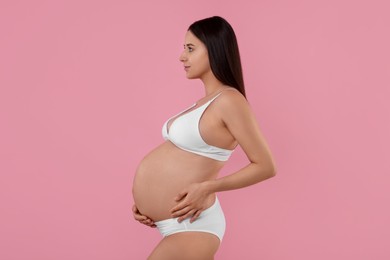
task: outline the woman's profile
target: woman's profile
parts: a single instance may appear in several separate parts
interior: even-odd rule
[[[133,210],[134,218],[144,224],[158,229],[164,237],[147,258],[151,260],[197,259],[204,260],[213,259],[222,241],[225,231],[226,223],[224,213],[215,193],[246,187],[275,176],[276,168],[269,148],[260,130],[246,98],[238,46],[235,34],[229,23],[221,17],[215,16],[197,21],[190,25],[185,35],[184,49],[180,56],[187,79],[201,79],[206,94],[188,108],[169,118],[162,127],[162,134],[165,141],[154,149],[144,157],[137,168],[133,184],[133,193],[134,203]],[[249,163],[240,170],[218,179],[218,174],[238,144],[248,157]]]

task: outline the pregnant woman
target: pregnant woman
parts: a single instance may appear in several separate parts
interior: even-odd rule
[[[142,223],[151,227],[156,227],[164,237],[149,256],[148,260],[182,260],[191,259],[208,260],[213,259],[225,232],[225,216],[215,193],[246,187],[275,176],[276,170],[271,153],[255,119],[254,115],[246,99],[239,52],[235,34],[229,23],[221,17],[215,16],[194,22],[188,29],[185,36],[184,50],[180,56],[188,79],[201,79],[206,94],[189,107],[166,121],[162,129],[162,134],[165,141],[144,157],[137,168],[133,184],[133,193],[134,203],[133,210],[134,218]],[[242,148],[249,160],[249,164],[238,171],[219,179],[217,175],[238,144]]]

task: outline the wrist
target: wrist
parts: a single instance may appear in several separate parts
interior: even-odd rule
[[[216,184],[215,186],[216,181],[214,180],[209,180],[202,182],[202,184],[206,193],[211,194],[211,193],[215,193],[216,191]]]

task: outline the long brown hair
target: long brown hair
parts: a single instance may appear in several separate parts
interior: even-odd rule
[[[217,16],[206,18],[195,22],[189,26],[188,30],[192,32],[198,39],[204,43],[208,51],[209,60],[211,69],[217,79],[224,84],[236,88],[245,97],[246,97],[242,71],[241,61],[237,41],[236,36],[232,27],[224,18]]]

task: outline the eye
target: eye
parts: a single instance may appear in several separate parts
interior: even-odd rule
[[[188,51],[191,52],[193,51],[193,48],[192,47],[188,47]]]

